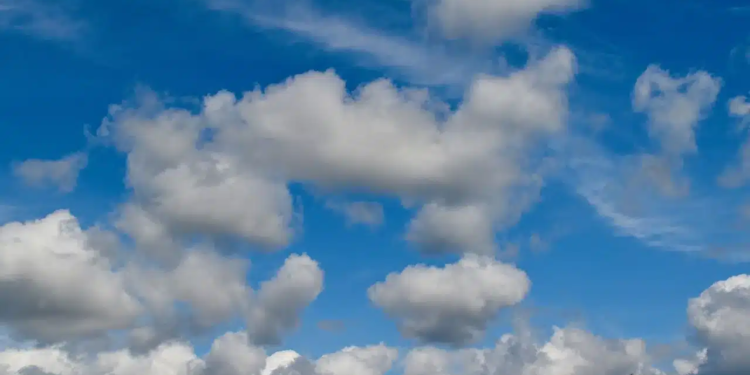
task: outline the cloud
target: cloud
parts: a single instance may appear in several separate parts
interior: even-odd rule
[[[361,224],[373,228],[381,226],[385,220],[383,208],[381,204],[374,202],[343,202],[331,201],[326,204],[326,207],[344,215],[349,226],[350,225]]]
[[[45,40],[70,41],[76,41],[86,29],[86,25],[82,21],[72,18],[69,11],[59,4],[41,0],[0,0],[0,30],[9,30],[26,34]]]
[[[215,10],[240,15],[252,26],[267,30],[279,30],[294,36],[298,39],[310,42],[330,52],[354,54],[357,62],[367,67],[386,70],[390,75],[417,85],[444,87],[459,94],[478,73],[498,72],[503,67],[484,58],[464,53],[455,53],[445,46],[438,44],[431,44],[415,38],[393,34],[368,26],[364,15],[359,19],[352,20],[337,16],[324,14],[313,8],[303,1],[287,1],[281,9],[269,10],[265,7],[258,6],[258,2],[243,2],[216,0],[205,0],[209,7]]]
[[[542,14],[563,13],[583,8],[588,3],[584,0],[501,0],[497,1],[475,0],[412,0],[414,4],[426,6],[431,20],[444,36],[451,39],[471,39],[483,42],[498,42],[511,37],[518,36],[529,29],[538,16]]]
[[[735,188],[744,185],[748,178],[750,178],[750,137],[741,147],[737,157],[737,161],[727,167],[719,177],[718,181],[720,185],[729,188]],[[728,106],[729,116],[739,119],[741,130],[745,130],[746,126],[750,123],[750,104],[745,96],[737,96],[730,100]]]
[[[115,271],[107,258],[100,250],[91,246],[91,239],[88,233],[80,228],[77,220],[68,211],[60,210],[36,221],[8,223],[0,227],[0,306],[0,322],[9,326],[15,336],[47,343],[72,340],[105,334],[108,330],[126,329],[141,312],[142,308],[135,296],[127,291],[122,273]]]
[[[142,262],[118,242],[116,237],[95,227],[84,230],[68,211],[60,210],[36,221],[8,223],[0,227],[0,307],[0,324],[8,328],[13,338],[35,341],[42,344],[89,342],[100,338],[117,339],[110,334],[117,331],[128,333],[131,347],[136,351],[147,352],[167,340],[178,338],[188,330],[200,332],[237,318],[248,319],[249,341],[261,344],[280,341],[282,335],[296,327],[301,313],[323,289],[323,274],[316,262],[305,255],[291,255],[273,278],[263,283],[257,293],[247,285],[247,262],[222,256],[205,246],[186,249],[175,265],[162,265]]]
[[[53,185],[63,192],[70,192],[75,189],[80,171],[86,167],[88,162],[88,156],[84,153],[79,152],[64,157],[59,160],[48,160],[30,159],[20,163],[13,165],[13,173],[28,185],[37,187],[47,185]]]
[[[676,77],[654,65],[650,65],[637,80],[633,91],[632,104],[635,112],[644,113],[649,117],[649,135],[660,144],[662,152],[669,156],[677,157],[689,153],[693,153],[697,151],[695,140],[695,130],[700,120],[705,118],[708,110],[712,107],[721,88],[721,80],[703,71],[694,72],[682,77]]]
[[[616,234],[635,238],[649,246],[670,251],[690,252],[708,257],[716,257],[731,261],[745,261],[749,259],[746,245],[750,240],[745,233],[736,229],[737,206],[742,203],[728,196],[698,193],[679,199],[664,196],[662,191],[643,184],[633,183],[634,171],[640,171],[641,155],[615,155],[588,139],[572,136],[555,144],[555,152],[565,165],[558,176],[593,208],[597,214],[616,230]]]
[[[648,135],[659,144],[659,154],[645,155],[641,157],[639,170],[635,172],[634,179],[656,185],[662,193],[669,196],[685,196],[689,190],[689,182],[675,175],[682,168],[683,156],[698,152],[695,136],[697,125],[707,116],[715,101],[722,85],[721,80],[702,70],[682,76],[675,76],[655,65],[650,65],[636,81],[632,95],[632,106],[635,112],[647,114],[648,120]]]
[[[300,74],[282,83],[245,93],[241,98],[225,91],[206,97],[199,114],[180,108],[167,108],[152,92],[142,92],[137,102],[114,106],[98,133],[113,143],[128,156],[128,182],[133,191],[133,200],[123,208],[119,226],[152,254],[173,247],[180,239],[196,234],[211,238],[234,237],[272,251],[290,244],[299,215],[293,208],[287,185],[293,181],[310,185],[332,194],[344,191],[358,191],[400,198],[418,205],[427,204],[424,215],[430,215],[430,207],[482,207],[482,216],[494,230],[512,224],[535,201],[543,180],[538,161],[527,155],[548,138],[565,130],[568,110],[565,88],[575,74],[575,58],[569,49],[559,48],[509,76],[479,76],[468,89],[466,98],[455,111],[439,110],[426,91],[398,87],[388,80],[376,80],[348,93],[345,82],[331,71]],[[456,243],[468,236],[456,234],[451,237],[456,252],[473,252],[475,243]]]
[[[147,354],[135,356],[125,350],[111,351],[102,351],[90,358],[74,356],[56,347],[20,350],[8,350],[0,352],[0,374],[16,375],[39,374],[66,375],[230,375],[346,375],[352,374],[371,375],[383,375],[390,369],[398,354],[397,350],[381,344],[365,347],[348,347],[336,352],[325,355],[314,361],[309,360],[292,351],[282,351],[274,353],[267,357],[264,349],[247,344],[244,333],[228,332],[215,340],[207,354],[202,358],[197,355],[193,347],[183,342],[172,342],[163,344]]]
[[[486,207],[473,205],[454,207],[446,207],[432,203],[422,208],[409,226],[406,238],[420,249],[423,253],[430,254],[462,253],[468,251],[480,254],[491,255],[496,252],[495,233],[490,215]]]
[[[696,340],[698,344],[706,348],[705,353],[699,357],[696,375],[733,375],[745,373],[750,369],[750,360],[747,356],[750,346],[750,275],[739,275],[714,284],[699,296],[690,300],[687,311],[690,324],[696,332]]]
[[[255,305],[248,317],[248,329],[251,334],[251,341],[260,344],[279,344],[283,333],[294,328],[299,324],[299,314],[323,291],[323,271],[319,268],[318,264],[306,255],[297,256],[293,255],[288,258],[276,276],[272,279],[263,283],[256,298]]]
[[[581,329],[569,328],[556,328],[548,342],[539,344],[524,336],[508,334],[501,337],[494,348],[484,349],[468,349],[449,351],[432,347],[423,347],[414,349],[408,353],[405,362],[404,375],[449,375],[472,374],[482,375],[501,374],[604,375],[632,374],[637,375],[662,375],[663,373],[651,366],[644,341],[636,339],[603,339]]]
[[[426,342],[434,342],[460,345],[480,339],[488,325],[501,309],[519,303],[530,290],[530,282],[525,273],[510,265],[504,264],[490,258],[468,256],[457,263],[447,265],[443,268],[431,267],[420,265],[408,267],[400,273],[389,274],[385,280],[368,288],[368,295],[371,301],[388,315],[395,319],[404,335]]]

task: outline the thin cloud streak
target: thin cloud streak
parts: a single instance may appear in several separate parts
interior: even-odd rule
[[[0,0],[0,30],[9,30],[29,35],[39,39],[70,42],[78,40],[86,29],[86,25],[82,22],[73,18],[63,7],[39,0]]]
[[[709,197],[693,194],[684,198],[665,197],[656,191],[640,185],[630,185],[631,179],[629,172],[634,170],[634,157],[612,155],[600,146],[589,140],[572,136],[556,147],[565,169],[563,180],[582,198],[620,235],[632,237],[649,246],[665,250],[699,254],[708,257],[731,261],[750,261],[750,255],[746,247],[750,242],[750,235],[745,234],[736,224],[740,213],[734,204],[723,197]]]
[[[477,74],[501,71],[504,67],[500,62],[494,64],[486,58],[464,53],[451,53],[443,46],[391,34],[336,16],[325,15],[299,2],[280,11],[270,11],[245,3],[209,0],[209,7],[216,10],[239,14],[252,26],[270,30],[275,30],[289,33],[300,39],[313,43],[330,52],[351,53],[358,57],[358,63],[367,67],[387,70],[391,74],[412,84],[439,87],[461,91]]]

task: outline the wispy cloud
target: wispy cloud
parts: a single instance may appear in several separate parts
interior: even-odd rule
[[[387,70],[389,74],[417,85],[434,86],[461,89],[478,73],[497,71],[503,68],[502,64],[488,59],[484,56],[462,53],[453,53],[444,45],[437,43],[429,43],[423,40],[368,27],[364,22],[359,22],[339,16],[327,15],[299,1],[288,2],[286,7],[272,11],[249,3],[223,0],[206,0],[213,9],[239,14],[254,27],[285,32],[297,38],[315,44],[319,47],[330,52],[351,53],[357,58],[357,62],[367,67]]]
[[[614,155],[592,141],[581,138],[571,137],[557,147],[565,166],[564,180],[620,235],[633,237],[650,246],[670,251],[688,252],[731,261],[750,261],[750,251],[746,248],[750,243],[750,236],[738,226],[740,217],[737,202],[732,202],[732,197],[697,193],[679,198],[665,196],[656,189],[633,182],[632,173],[638,169],[636,157]]]
[[[47,40],[70,41],[78,40],[85,28],[85,23],[75,19],[62,7],[60,3],[41,0],[0,0],[0,30],[7,30],[19,32],[38,38]]]

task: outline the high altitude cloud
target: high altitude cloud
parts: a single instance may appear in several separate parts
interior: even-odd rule
[[[540,14],[563,13],[581,8],[588,2],[584,0],[423,0],[412,0],[412,2],[427,6],[429,14],[445,36],[452,39],[467,38],[493,42],[514,36],[527,30]]]
[[[408,267],[400,273],[391,273],[385,280],[370,287],[368,294],[370,300],[387,314],[397,320],[400,329],[408,337],[413,337],[425,342],[436,342],[454,344],[463,344],[479,339],[483,334],[488,324],[502,308],[516,304],[522,300],[530,289],[530,281],[525,273],[512,266],[498,262],[493,259],[474,256],[468,256],[457,263],[447,265],[443,268],[431,267],[420,265]]]
[[[292,77],[283,83],[245,93],[241,98],[224,91],[207,97],[198,115],[183,109],[165,107],[152,93],[143,94],[136,105],[115,107],[99,132],[128,154],[128,181],[133,190],[134,201],[123,209],[120,225],[140,243],[152,249],[163,249],[180,235],[233,236],[270,249],[282,247],[290,242],[296,215],[286,183],[297,182],[309,183],[328,192],[365,191],[429,205],[419,217],[432,216],[437,205],[458,213],[480,207],[479,224],[491,231],[513,223],[537,195],[543,180],[538,161],[526,155],[541,141],[566,129],[567,99],[565,89],[575,73],[575,58],[568,49],[560,48],[508,77],[482,76],[476,78],[456,112],[447,112],[423,91],[399,88],[387,80],[378,80],[359,87],[353,95],[347,92],[344,81],[332,72],[311,72]],[[433,240],[415,242],[458,252],[487,252],[489,239],[480,244],[463,234],[432,235],[430,230],[452,230],[431,225],[420,225],[419,237]]]
[[[81,170],[85,168],[88,162],[88,158],[86,154],[78,152],[67,156],[59,160],[50,160],[30,159],[15,165],[13,169],[15,175],[22,179],[24,183],[33,186],[53,185],[63,192],[70,192],[76,187],[79,174]]]
[[[750,177],[750,139],[748,139],[741,147],[736,161],[725,170],[719,178],[719,183],[726,187],[738,187],[744,184]],[[745,96],[738,96],[730,100],[728,108],[730,116],[739,119],[741,129],[746,132],[747,125],[750,124],[750,104]]]

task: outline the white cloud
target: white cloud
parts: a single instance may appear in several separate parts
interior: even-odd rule
[[[645,113],[649,119],[648,126],[649,136],[659,144],[659,154],[641,156],[640,167],[633,175],[634,180],[653,184],[666,196],[686,196],[689,190],[689,182],[677,174],[683,167],[683,156],[698,152],[695,136],[698,125],[708,114],[713,105],[722,86],[721,80],[702,70],[682,76],[675,76],[655,65],[650,65],[636,81],[632,95],[632,106],[636,112]]]
[[[52,185],[64,192],[69,192],[75,189],[80,171],[86,167],[89,159],[85,153],[78,152],[67,156],[59,160],[50,160],[30,159],[13,166],[13,171],[16,176],[22,179],[25,184],[32,186],[37,186]]]
[[[718,183],[725,187],[735,188],[744,185],[750,176],[750,138],[744,142],[740,149],[736,161],[725,169],[719,177]],[[737,96],[729,101],[728,109],[730,116],[740,119],[740,127],[744,130],[747,125],[750,124],[750,104],[745,96]]]
[[[88,233],[80,228],[77,220],[67,211],[57,211],[39,220],[26,222],[11,222],[0,227],[0,319],[0,323],[7,325],[19,336],[44,342],[64,341],[104,334],[110,330],[127,328],[140,313],[142,308],[136,298],[126,290],[122,274],[114,270],[107,257],[98,249],[92,248]]]
[[[503,68],[483,58],[463,53],[454,53],[443,46],[426,44],[421,41],[407,37],[395,35],[367,26],[367,15],[363,15],[361,20],[349,20],[338,16],[326,15],[308,6],[305,1],[288,1],[284,3],[286,7],[282,12],[268,10],[252,2],[242,2],[218,0],[205,0],[211,9],[238,14],[246,19],[250,25],[264,29],[280,30],[317,45],[328,51],[354,54],[360,64],[368,67],[387,70],[390,75],[417,85],[444,87],[459,94],[477,73],[495,72]]]
[[[564,13],[582,8],[587,4],[587,0],[412,0],[412,2],[422,5],[426,5],[430,16],[445,37],[453,39],[467,38],[487,42],[497,42],[518,35],[528,30],[540,14],[547,14]]]
[[[468,374],[481,375],[504,374],[555,375],[619,375],[623,374],[646,375],[663,375],[663,373],[651,366],[644,342],[638,339],[622,340],[605,339],[579,329],[571,328],[560,329],[556,327],[549,341],[540,345],[523,336],[505,335],[498,340],[494,348],[484,349],[467,349],[450,351],[429,347],[416,348],[409,352],[405,361],[404,375],[459,375]]]
[[[422,208],[409,226],[406,238],[414,244],[423,252],[427,254],[461,253],[468,252],[491,255],[496,251],[495,232],[490,214],[486,207],[477,206],[445,207],[432,203]]]
[[[317,263],[306,255],[292,255],[285,262],[274,278],[262,284],[256,298],[255,303],[248,316],[248,329],[251,334],[251,340],[259,344],[279,344],[283,333],[297,327],[299,320],[299,314],[323,291],[323,280],[324,274]]]
[[[387,80],[378,80],[360,87],[351,95],[346,89],[345,82],[332,72],[310,72],[296,76],[283,83],[245,93],[240,99],[225,91],[206,97],[201,112],[196,114],[180,109],[166,109],[152,93],[144,93],[135,107],[115,106],[99,133],[112,139],[128,156],[128,181],[133,189],[135,209],[125,209],[120,225],[139,242],[155,249],[165,249],[172,239],[184,235],[233,236],[270,249],[284,247],[291,239],[295,215],[286,183],[303,182],[330,192],[358,190],[400,198],[414,203],[486,207],[483,217],[494,230],[512,224],[537,197],[543,178],[536,161],[526,154],[539,143],[565,129],[568,110],[565,89],[575,73],[575,58],[569,50],[560,48],[508,77],[480,76],[474,80],[463,103],[453,112],[438,111],[426,91],[399,88]],[[455,243],[458,252],[473,251],[470,243]]]
[[[679,157],[688,153],[693,153],[697,151],[695,136],[695,131],[700,121],[706,117],[707,113],[712,107],[721,88],[722,81],[703,71],[699,71],[682,76],[673,76],[667,71],[663,70],[657,66],[651,64],[637,80],[633,91],[632,104],[635,111],[646,114],[650,120],[648,130],[651,137],[659,143],[663,153],[670,157]]]
[[[750,372],[750,360],[747,355],[750,351],[750,275],[739,275],[714,284],[699,296],[690,300],[687,311],[690,324],[695,329],[697,342],[706,348],[705,355],[699,363],[697,375],[736,375]]]
[[[333,201],[326,204],[327,207],[344,215],[348,224],[350,225],[359,224],[374,228],[382,225],[384,221],[384,211],[381,204],[374,202],[339,202]]]
[[[8,30],[25,33],[35,37],[47,40],[73,41],[79,38],[87,27],[82,21],[74,19],[64,7],[42,0],[0,0],[0,30]]]
[[[370,287],[367,292],[370,300],[387,314],[396,320],[403,335],[427,342],[435,342],[455,344],[464,344],[481,338],[488,325],[501,309],[519,303],[526,295],[530,288],[530,282],[525,273],[511,265],[501,263],[493,259],[469,255],[458,262],[441,268],[420,265],[408,267],[400,273],[389,274],[385,280]]]

